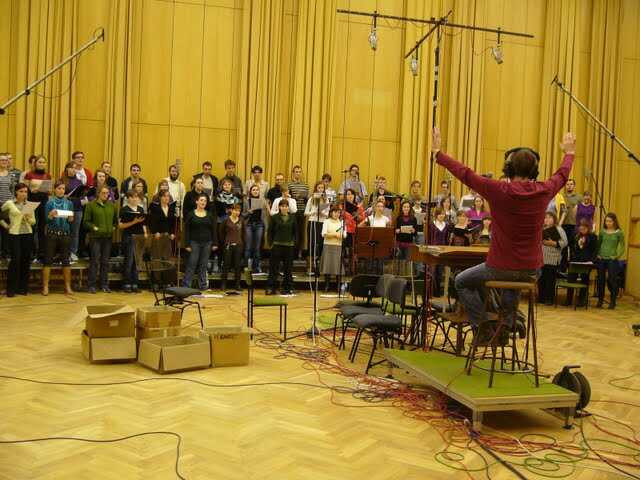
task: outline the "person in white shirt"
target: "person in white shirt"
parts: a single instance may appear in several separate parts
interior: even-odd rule
[[[384,201],[378,200],[375,204],[373,214],[365,218],[358,226],[368,226],[377,228],[381,228],[388,227],[391,222],[390,218],[384,215],[385,205]]]
[[[172,199],[176,202],[176,217],[182,217],[182,209],[184,198],[186,192],[184,184],[179,179],[179,170],[176,164],[169,166],[169,176],[165,179],[168,183],[169,187],[169,191]]]
[[[273,216],[279,213],[279,205],[282,201],[286,201],[289,205],[289,213],[293,214],[297,212],[297,207],[296,200],[291,197],[289,193],[288,185],[282,185],[281,190],[282,196],[275,199],[272,204],[270,212],[270,215]]]
[[[329,215],[330,204],[325,193],[325,185],[323,181],[318,181],[314,186],[314,190],[306,204],[304,214],[307,218],[308,222],[308,233],[310,253],[309,259],[310,267],[317,269],[317,263],[322,255],[323,244],[322,229],[323,224]],[[316,263],[313,264],[312,256]]]
[[[474,203],[477,193],[473,189],[469,189],[469,192],[461,197],[459,210],[466,212],[470,211],[473,207]],[[452,204],[453,206],[453,201]],[[455,205],[454,208],[455,210]]]
[[[264,199],[266,194],[269,189],[269,183],[262,178],[263,172],[262,167],[258,165],[254,165],[251,170],[252,177],[245,182],[244,187],[244,193],[245,197],[248,195],[250,190],[253,185],[258,185],[260,192],[260,197]]]
[[[336,190],[331,187],[331,183],[332,179],[331,175],[328,173],[324,173],[321,179],[325,186],[325,193],[330,204],[336,203],[337,198],[337,194]]]

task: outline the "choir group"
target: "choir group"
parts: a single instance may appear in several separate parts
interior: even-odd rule
[[[226,290],[229,273],[234,272],[234,288],[239,291],[241,271],[246,266],[256,274],[262,274],[261,254],[266,247],[270,251],[267,294],[275,294],[279,275],[283,276],[281,293],[292,293],[292,265],[295,258],[310,257],[310,268],[325,276],[325,289],[329,289],[332,275],[339,286],[341,276],[350,272],[356,229],[361,226],[395,228],[396,259],[407,260],[411,245],[420,244],[465,246],[491,243],[491,207],[472,190],[457,200],[448,181],[442,181],[438,192],[430,202],[425,198],[420,180],[413,181],[406,195],[388,191],[385,177],[378,176],[371,194],[360,179],[358,165],[352,165],[337,191],[332,188],[332,175],[326,174],[311,187],[303,179],[301,166],[293,167],[288,183],[283,173],[276,173],[272,188],[263,177],[263,169],[257,165],[252,168],[250,178],[244,182],[236,175],[236,164],[231,159],[224,162],[225,175],[219,180],[213,173],[212,162],[203,162],[201,172],[191,177],[188,190],[180,179],[180,162],[170,166],[168,174],[151,193],[138,164],[130,165],[130,175],[120,185],[112,175],[110,162],[103,162],[95,173],[85,166],[84,152],[75,151],[58,179],[51,178],[44,155],[30,157],[28,172],[14,168],[11,153],[0,153],[0,253],[8,259],[7,296],[26,295],[31,261],[42,262],[42,293],[47,296],[51,266],[56,261],[61,263],[66,294],[72,293],[70,265],[89,253],[88,290],[94,294],[98,289],[109,293],[108,277],[113,241],[117,238],[124,259],[122,287],[125,292],[137,292],[142,250],[149,250],[152,258],[169,260],[183,246],[188,255],[182,284],[208,289],[208,266],[221,273],[221,289]],[[539,302],[553,304],[557,275],[567,274],[570,281],[589,282],[586,273],[574,274],[572,264],[592,264],[598,271],[598,306],[602,306],[606,283],[612,296],[608,307],[614,309],[619,286],[620,260],[624,253],[624,237],[614,213],[607,214],[596,236],[595,209],[590,192],[576,193],[574,180],[568,180],[564,191],[556,196],[547,207],[542,244],[544,264],[539,282]],[[437,295],[442,292],[441,271],[435,271],[432,283]],[[585,290],[580,290],[579,304],[587,303]],[[566,301],[571,304],[571,290]]]

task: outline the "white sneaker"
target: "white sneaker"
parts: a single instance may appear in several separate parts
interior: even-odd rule
[[[78,260],[78,256],[76,254],[72,253],[70,255],[70,260],[73,262],[77,262]]]

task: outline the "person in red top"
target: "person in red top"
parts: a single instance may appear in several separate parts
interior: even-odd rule
[[[506,182],[486,178],[440,151],[441,139],[439,130],[434,128],[432,148],[438,164],[442,165],[463,183],[486,199],[492,207],[492,238],[486,262],[463,271],[456,277],[455,286],[461,303],[468,314],[472,324],[476,326],[487,319],[482,296],[485,282],[491,280],[516,281],[530,281],[536,278],[543,263],[542,246],[542,227],[546,209],[550,201],[563,187],[569,176],[575,154],[575,134],[565,133],[560,146],[564,153],[564,159],[558,170],[546,181],[535,181],[538,174],[538,155],[529,148],[520,148],[509,151],[505,162],[504,173],[509,178]],[[502,297],[502,306],[507,314],[506,322],[511,323],[517,310],[518,292],[505,290]]]
[[[35,211],[36,221],[37,259],[44,260],[45,236],[45,228],[46,222],[45,207],[52,189],[51,181],[52,177],[46,170],[47,164],[47,160],[42,154],[34,157],[32,164],[32,170],[26,173],[24,177],[25,182],[29,187],[29,191],[28,200],[40,203]],[[47,189],[43,183],[45,180],[49,181],[49,185]]]

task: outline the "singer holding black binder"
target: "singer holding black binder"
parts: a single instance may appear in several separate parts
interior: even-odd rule
[[[440,151],[441,137],[439,129],[433,128],[432,150],[439,164],[443,166],[464,184],[478,192],[492,207],[492,239],[486,262],[463,271],[456,277],[455,286],[461,303],[464,307],[472,324],[477,325],[487,320],[482,294],[485,282],[490,280],[527,281],[536,278],[543,263],[542,248],[542,226],[546,207],[567,181],[575,155],[575,135],[566,132],[561,143],[561,148],[565,154],[560,168],[546,181],[537,181],[539,157],[536,151],[522,147],[507,151],[503,171],[508,180],[504,182],[481,176],[468,167]],[[507,313],[506,322],[512,323],[518,306],[518,292],[506,290],[503,292],[502,305]]]

